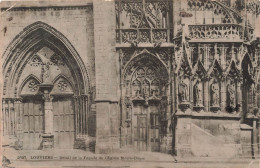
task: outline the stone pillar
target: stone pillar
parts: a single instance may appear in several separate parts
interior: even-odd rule
[[[220,96],[221,103],[220,101],[221,105],[221,111],[224,112],[226,111],[225,107],[226,109],[226,78],[225,78],[221,80],[221,98]]]
[[[44,134],[42,136],[42,144],[43,149],[50,149],[54,147],[54,143],[53,126],[53,110],[52,101],[53,97],[49,95],[51,94],[49,93],[50,89],[48,87],[47,89],[43,88],[43,92],[44,106]]]
[[[255,117],[253,117],[253,135],[252,140],[253,138],[252,144],[253,154],[253,158],[254,160],[257,155],[257,135],[256,122],[257,118]]]
[[[238,111],[236,112],[241,113],[243,108],[242,105],[243,105],[242,100],[242,94],[241,90],[242,92],[241,88],[242,90],[241,86],[241,82],[239,81],[237,81],[237,104],[239,107]],[[240,114],[238,114],[242,117],[244,115]]]
[[[23,135],[23,127],[22,123],[23,113],[23,108],[22,99],[16,99],[14,103],[15,107],[16,119],[16,133],[17,141],[15,143],[15,149],[19,150],[22,149],[23,143],[23,139],[22,141]]]
[[[260,137],[260,118],[258,118],[258,124],[257,122],[258,128],[258,137]],[[258,144],[257,142],[258,146],[258,157],[260,157],[260,138],[258,138]]]
[[[115,5],[115,1],[94,0],[93,2],[94,28],[95,55],[95,62],[96,84],[96,127],[96,153],[110,153],[119,150],[119,138],[120,134],[119,130],[120,124],[119,117],[120,119],[119,106],[119,97],[118,92],[119,86],[119,82],[117,77],[119,74],[117,66],[118,66],[117,61],[118,61],[115,44],[116,44],[116,31],[115,33],[116,26]]]
[[[44,97],[43,95],[44,103],[44,122],[45,120],[44,129],[44,133],[47,134],[53,134],[53,110],[52,101],[53,97],[49,95],[49,94],[48,90],[44,90]]]
[[[205,99],[203,99],[204,103],[204,109],[205,111],[209,111],[209,79],[207,78],[205,78],[204,83],[204,87],[203,96],[204,94],[203,98]]]

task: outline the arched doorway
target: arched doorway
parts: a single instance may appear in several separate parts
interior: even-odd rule
[[[89,82],[87,72],[80,57],[68,40],[60,33],[49,25],[41,22],[37,22],[27,27],[19,34],[19,38],[14,39],[7,49],[3,56],[5,61],[3,65],[4,73],[3,107],[4,125],[4,136],[14,139],[16,148],[23,149],[62,148],[74,148],[77,140],[86,138],[88,134],[87,126],[89,103],[88,104]]]
[[[131,147],[140,151],[161,151],[161,144],[166,137],[169,121],[167,117],[170,110],[168,100],[169,102],[170,89],[168,72],[164,65],[156,56],[146,53],[134,57],[126,66],[122,75],[124,86],[122,89],[122,97],[124,101],[122,108],[122,112],[123,130],[121,134],[121,145]]]

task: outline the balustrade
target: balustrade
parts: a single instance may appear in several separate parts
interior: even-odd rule
[[[233,24],[209,24],[205,25],[189,25],[189,35],[191,39],[212,39],[231,40],[243,40],[244,36],[244,30],[242,26],[241,25]],[[248,36],[249,40],[253,38],[252,33],[253,35],[253,30],[249,28],[248,31]]]
[[[119,43],[130,43],[134,42],[141,43],[156,43],[160,42],[165,43],[171,42],[172,36],[172,30],[163,28],[132,28],[130,29],[117,29],[116,32],[116,42]]]

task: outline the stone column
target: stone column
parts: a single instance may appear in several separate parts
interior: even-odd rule
[[[237,81],[237,104],[239,107],[238,111],[236,112],[241,113],[243,108],[242,105],[243,105],[242,100],[242,95],[241,88],[242,90],[241,86],[241,82],[239,81]],[[242,114],[239,115],[242,116]]]
[[[53,134],[53,110],[52,101],[53,97],[51,96],[50,95],[48,90],[44,90],[44,96],[43,94],[44,104],[44,123],[45,121],[44,128],[44,133],[47,134]]]
[[[258,118],[258,124],[257,122],[258,126],[258,137],[260,137],[260,118]],[[258,146],[258,158],[260,155],[260,138],[258,138],[258,144],[257,142]]]
[[[23,139],[22,141],[23,135],[23,126],[22,124],[23,112],[22,99],[15,99],[14,105],[15,109],[16,118],[15,122],[16,120],[15,128],[17,129],[15,129],[17,140],[15,143],[15,149],[22,149],[22,145],[23,145],[22,143]]]
[[[48,87],[44,88],[43,89],[44,110],[44,134],[42,136],[42,144],[43,149],[50,149],[54,147],[54,143],[53,126],[53,110],[52,101],[53,97],[50,94],[50,88],[46,88]],[[44,85],[43,87],[45,87]]]
[[[110,153],[118,150],[120,146],[119,144],[120,134],[119,128],[120,124],[119,99],[118,91],[120,84],[117,77],[119,73],[117,69],[117,62],[118,60],[116,52],[116,31],[115,33],[116,26],[115,5],[115,1],[94,0],[93,2],[94,28],[95,55],[95,62],[96,84],[96,127],[96,153]]]
[[[253,156],[252,156],[254,160],[257,155],[257,131],[256,124],[257,120],[256,122],[257,118],[255,117],[253,117],[253,138],[252,136],[253,142],[252,142]]]
[[[205,78],[204,83],[204,89],[203,93],[204,97],[203,95],[204,106],[204,110],[206,111],[209,111],[209,95],[208,97],[209,93],[209,79],[207,78]]]
[[[225,107],[226,109],[226,78],[225,78],[221,80],[221,98],[220,96],[221,103],[220,101],[221,105],[221,111],[224,112],[226,111]]]

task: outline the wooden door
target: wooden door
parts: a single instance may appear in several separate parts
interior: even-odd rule
[[[44,123],[43,102],[41,99],[33,98],[31,99],[25,99],[23,102],[23,131],[24,129],[23,136],[23,149],[27,149],[34,150],[41,149],[41,143],[42,139],[41,136],[44,132]]]
[[[74,145],[75,135],[74,113],[72,98],[60,97],[56,97],[53,101],[53,109],[54,121],[53,125],[54,129],[54,148],[67,149],[72,149]]]
[[[134,128],[135,130],[134,135],[135,133],[135,139],[134,137],[135,142],[134,142],[136,147],[141,151],[146,151],[147,149],[147,135],[148,137],[147,130],[147,119],[146,115],[136,115],[137,119],[137,124]]]
[[[161,151],[160,150],[160,144],[159,129],[159,117],[158,113],[152,113],[150,116],[150,132],[151,138],[150,136],[151,144],[151,150],[157,152]]]

